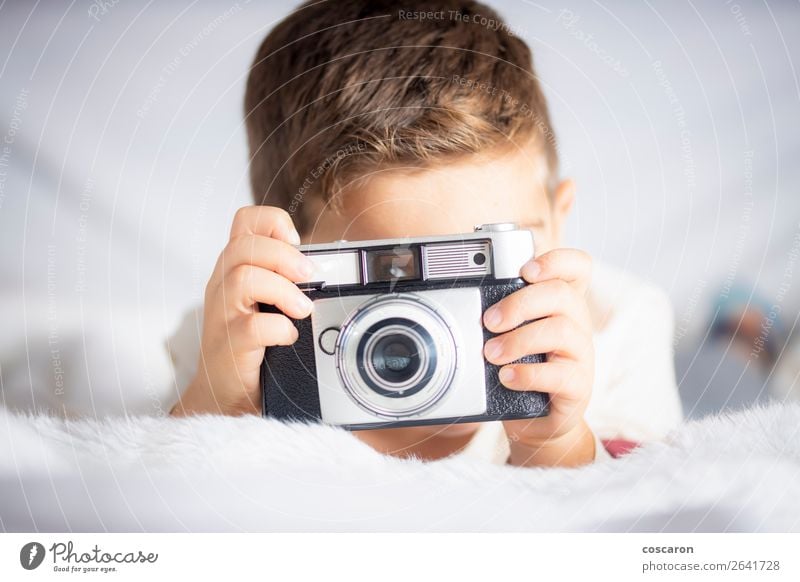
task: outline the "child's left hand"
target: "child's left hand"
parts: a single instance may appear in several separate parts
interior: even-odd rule
[[[594,437],[583,416],[591,395],[594,375],[594,351],[591,319],[585,296],[591,274],[591,258],[584,252],[572,249],[555,249],[525,263],[520,274],[531,285],[514,292],[484,312],[484,323],[489,330],[500,335],[486,342],[484,352],[486,359],[493,364],[501,365],[500,380],[507,388],[526,391],[531,390],[550,393],[550,415],[538,419],[505,421],[504,425],[511,448],[510,462],[515,465],[580,465],[594,460]],[[546,353],[547,362],[531,364],[508,364],[524,355]],[[530,322],[518,328],[525,320]]]

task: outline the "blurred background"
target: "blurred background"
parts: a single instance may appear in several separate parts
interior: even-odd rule
[[[165,343],[187,310],[201,303],[204,287],[237,208],[250,202],[242,101],[248,67],[262,38],[290,8],[283,2],[182,1],[137,3],[117,0],[53,1],[0,3],[0,361],[0,386],[6,406],[90,415],[118,412],[161,414],[175,387]],[[578,201],[565,242],[664,287],[675,307],[675,359],[685,411],[690,418],[766,400],[795,397],[800,361],[796,324],[800,310],[800,88],[798,79],[800,8],[796,2],[535,2],[508,0],[490,2],[530,46],[550,104],[564,171],[578,182]]]

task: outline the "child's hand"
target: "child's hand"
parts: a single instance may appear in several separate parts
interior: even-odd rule
[[[591,259],[585,252],[569,249],[555,249],[529,262],[521,269],[521,275],[530,285],[511,294],[485,312],[484,322],[488,330],[502,335],[485,342],[484,354],[489,362],[502,366],[499,377],[504,386],[516,390],[532,390],[550,393],[550,415],[538,419],[508,421],[504,422],[511,449],[511,463],[517,465],[577,465],[592,461],[594,457],[594,436],[582,418],[591,394],[594,372],[594,354],[591,320],[585,296],[590,278]],[[526,355],[546,352],[548,359],[545,363],[504,365]],[[531,321],[517,329],[524,321]]]
[[[312,271],[312,262],[292,245],[301,243],[288,212],[274,207],[255,206],[239,209],[233,222],[230,240],[220,256],[205,291],[204,316],[200,359],[197,375],[171,412],[175,415],[206,412],[228,414],[258,413],[261,408],[259,373],[266,346],[291,345],[297,338],[297,330],[287,316],[304,319],[312,312],[312,302],[291,282],[307,280]],[[279,307],[283,314],[259,313],[257,301]]]

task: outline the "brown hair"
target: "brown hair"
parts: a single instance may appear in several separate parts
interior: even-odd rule
[[[533,69],[530,50],[492,9],[471,0],[441,0],[435,5],[421,1],[338,0],[306,2],[277,25],[263,41],[252,66],[246,87],[245,113],[251,159],[250,174],[255,203],[279,206],[291,212],[301,233],[310,226],[301,208],[306,196],[321,196],[328,202],[350,182],[386,166],[421,167],[535,138],[545,157],[550,188],[557,174],[557,152],[546,103]]]

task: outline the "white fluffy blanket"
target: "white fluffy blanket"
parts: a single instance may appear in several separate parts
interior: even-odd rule
[[[621,459],[577,469],[526,469],[494,466],[460,457],[431,463],[383,457],[341,430],[320,426],[286,425],[257,418],[198,417],[180,420],[139,417],[70,421],[44,416],[13,415],[0,409],[0,524],[5,530],[90,531],[410,530],[597,531],[795,531],[800,530],[800,405],[775,405],[685,425],[665,442],[651,444]]]

